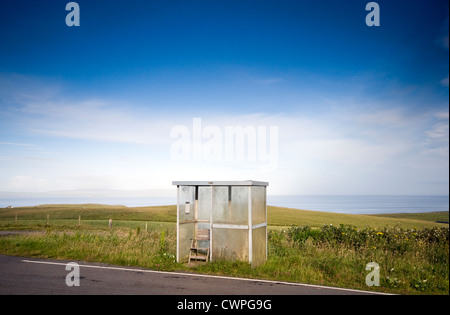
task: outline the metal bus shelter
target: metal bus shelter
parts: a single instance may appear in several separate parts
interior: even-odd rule
[[[254,266],[264,263],[267,259],[267,216],[266,193],[268,182],[249,181],[174,181],[172,184],[177,186],[177,261],[182,262],[203,256],[205,261],[226,260],[234,260],[247,261]],[[203,251],[202,255],[192,254],[192,250]]]

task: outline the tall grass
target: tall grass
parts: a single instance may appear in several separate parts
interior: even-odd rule
[[[294,277],[301,276],[305,282],[341,286],[347,286],[352,283],[354,288],[368,289],[364,277],[369,273],[364,269],[369,262],[376,262],[380,267],[380,287],[371,289],[382,291],[409,294],[419,293],[440,294],[449,294],[449,228],[427,228],[422,230],[394,228],[386,228],[379,230],[368,228],[359,229],[353,226],[339,226],[325,225],[320,229],[314,229],[307,227],[293,227],[285,231],[271,231],[270,236],[270,247],[271,257],[280,267],[276,272],[280,273],[288,279],[292,279],[292,272],[297,272]]]
[[[19,255],[31,257],[39,257],[53,259],[71,259],[84,261],[99,262],[128,266],[138,266],[155,269],[174,270],[180,267],[176,262],[176,237],[174,229],[166,229],[143,231],[139,227],[135,229],[117,228],[102,231],[85,229],[60,231],[48,229],[44,232],[12,237],[0,237],[0,252],[9,255]]]

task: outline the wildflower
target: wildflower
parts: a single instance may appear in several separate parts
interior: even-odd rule
[[[381,232],[377,232],[377,235],[382,236],[383,236],[383,233]]]

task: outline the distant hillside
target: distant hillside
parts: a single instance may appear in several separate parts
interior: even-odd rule
[[[409,213],[387,214],[381,214],[373,215],[371,216],[384,217],[391,218],[410,219],[414,219],[426,221],[437,222],[449,222],[449,212],[447,211],[444,211],[440,212],[418,213]]]
[[[338,225],[342,224],[363,227],[369,226],[376,228],[381,228],[387,226],[398,226],[404,228],[416,228],[421,229],[425,227],[440,226],[446,226],[446,224],[435,222],[449,222],[449,212],[403,214],[369,215],[360,215],[333,213],[268,206],[268,225],[277,228],[288,227],[292,225],[318,227],[328,224]],[[127,221],[133,221],[176,222],[176,206],[129,207],[118,205],[79,204],[71,205],[42,205],[31,207],[23,207],[8,209],[0,209],[0,221],[13,220],[17,214],[18,220],[44,220],[48,214],[51,220],[77,220],[80,215],[83,220],[105,220],[109,219]]]
[[[342,224],[360,227],[364,227],[368,226],[376,228],[380,228],[386,226],[398,226],[404,228],[416,228],[420,229],[425,227],[440,226],[445,226],[445,224],[437,223],[434,221],[443,221],[445,217],[445,213],[441,215],[435,215],[434,218],[440,218],[433,221],[432,216],[425,213],[412,215],[402,214],[399,217],[387,215],[365,215],[345,214],[325,212],[314,211],[268,206],[268,224],[274,226],[287,226],[294,225],[318,227],[328,224],[338,225]],[[448,212],[446,212],[446,219],[448,222]]]

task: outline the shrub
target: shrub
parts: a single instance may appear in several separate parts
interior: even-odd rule
[[[363,289],[368,289],[364,283],[366,263],[377,262],[380,266],[380,272],[382,287],[399,292],[440,293],[448,294],[449,286],[449,227],[426,228],[421,230],[413,229],[402,229],[398,227],[391,228],[375,229],[368,227],[360,229],[349,225],[334,226],[330,224],[316,229],[305,226],[293,226],[285,232],[272,231],[269,238],[270,254],[285,257],[285,261],[296,259],[303,262],[302,268],[310,267],[316,270],[319,276],[315,281],[321,284],[326,283],[333,285],[347,279],[354,283],[359,281]]]

